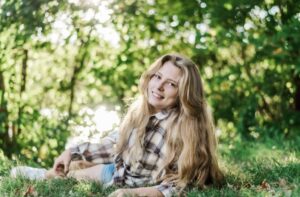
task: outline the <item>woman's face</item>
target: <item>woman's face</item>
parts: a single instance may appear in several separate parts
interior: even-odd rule
[[[160,69],[152,76],[148,84],[148,103],[154,108],[155,112],[158,112],[164,109],[168,109],[174,106],[177,100],[178,96],[178,84],[181,77],[181,70],[171,62],[169,61],[164,63]]]

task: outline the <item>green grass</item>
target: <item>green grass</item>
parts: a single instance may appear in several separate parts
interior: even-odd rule
[[[186,195],[190,197],[203,196],[279,196],[300,196],[300,145],[299,140],[290,141],[270,140],[262,142],[243,142],[239,141],[225,142],[220,142],[219,150],[221,165],[226,177],[226,183],[224,187],[220,189],[214,188],[208,188],[204,190],[191,189],[187,191]],[[77,181],[73,179],[59,179],[44,181],[32,181],[21,178],[17,179],[13,179],[8,176],[10,167],[18,165],[2,156],[0,156],[0,196],[64,196],[76,196],[80,197],[85,196],[89,197],[94,196],[106,196],[117,188],[112,187],[104,189],[101,185],[94,182]]]

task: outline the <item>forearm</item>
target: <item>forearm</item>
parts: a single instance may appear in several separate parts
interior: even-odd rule
[[[139,187],[141,188],[123,189],[119,189],[114,192],[113,193],[108,196],[110,197],[127,197],[125,196],[134,197],[161,197],[165,196],[157,189],[152,187]]]
[[[142,187],[140,188],[136,188],[132,189],[134,193],[138,196],[156,197],[163,197],[163,195],[160,191],[155,188],[151,187]]]
[[[113,161],[114,144],[109,141],[103,141],[103,143],[95,144],[88,143],[84,143],[70,149],[71,151],[72,156],[72,160],[81,160],[81,159],[90,161],[94,163],[112,163]]]

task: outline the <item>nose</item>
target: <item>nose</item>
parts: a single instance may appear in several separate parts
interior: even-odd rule
[[[161,81],[157,83],[157,88],[159,91],[163,91],[164,89],[164,83],[165,82]]]

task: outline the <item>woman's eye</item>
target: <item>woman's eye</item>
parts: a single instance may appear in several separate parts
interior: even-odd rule
[[[161,78],[159,75],[155,74],[154,73],[154,78],[158,79],[162,79]]]
[[[176,87],[176,84],[171,82],[169,82],[168,85],[172,87]]]

